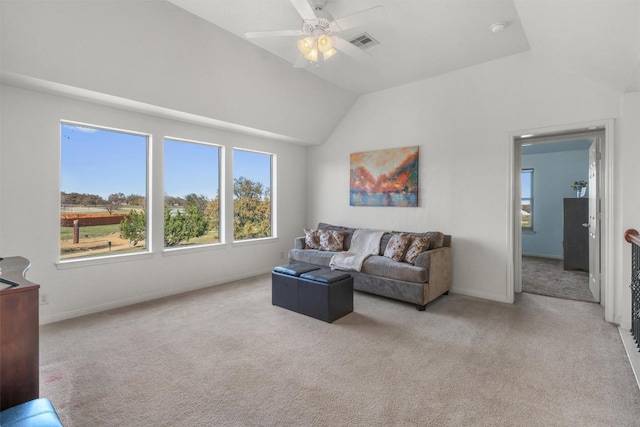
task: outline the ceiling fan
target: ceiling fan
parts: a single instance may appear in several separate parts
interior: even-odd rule
[[[246,38],[279,37],[293,36],[302,37],[296,42],[300,54],[294,64],[295,68],[303,68],[308,62],[315,63],[321,60],[326,61],[340,51],[353,58],[360,61],[368,59],[370,54],[355,46],[348,41],[336,35],[336,33],[361,26],[379,20],[384,16],[382,6],[377,6],[336,19],[323,9],[327,0],[311,0],[310,4],[308,0],[289,0],[303,20],[301,29],[281,30],[250,32],[245,33]]]

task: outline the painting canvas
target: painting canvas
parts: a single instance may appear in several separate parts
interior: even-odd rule
[[[350,157],[350,206],[391,206],[418,207],[418,170],[419,146],[407,147],[356,153],[352,153]]]

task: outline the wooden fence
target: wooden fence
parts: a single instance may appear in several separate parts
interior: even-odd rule
[[[75,225],[75,221],[78,221],[78,226],[85,226],[108,225],[119,224],[124,219],[130,217],[130,214],[60,214],[60,225],[63,227],[72,227]]]

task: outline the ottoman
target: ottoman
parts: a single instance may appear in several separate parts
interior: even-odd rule
[[[353,277],[345,272],[319,268],[309,264],[297,263],[274,268],[272,275],[272,304],[330,323],[353,311]]]

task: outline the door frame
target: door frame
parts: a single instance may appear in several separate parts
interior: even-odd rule
[[[507,242],[509,257],[507,265],[507,282],[505,299],[512,304],[515,300],[515,292],[522,292],[522,239],[520,219],[520,204],[521,142],[520,137],[527,135],[538,137],[546,135],[553,136],[565,133],[589,132],[599,128],[604,128],[604,139],[601,146],[601,159],[599,175],[601,179],[600,187],[601,213],[601,239],[600,243],[601,275],[601,303],[605,310],[605,320],[614,323],[614,300],[615,292],[613,278],[613,223],[614,171],[613,166],[614,154],[614,119],[605,119],[596,121],[521,130],[510,132],[508,143],[509,162],[507,182]]]

